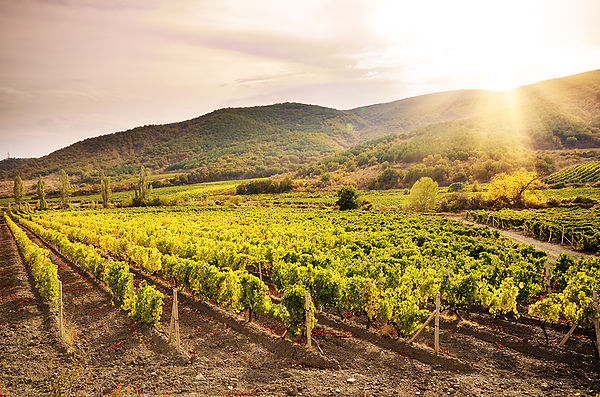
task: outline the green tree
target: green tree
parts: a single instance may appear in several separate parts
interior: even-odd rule
[[[408,209],[415,211],[427,211],[433,209],[435,206],[437,201],[438,187],[438,183],[429,177],[422,177],[416,182],[415,182],[410,191],[408,199]]]
[[[72,191],[72,187],[69,181],[68,174],[61,168],[59,178],[59,189],[61,200],[61,204],[63,208],[67,208],[69,205],[69,198]]]
[[[335,204],[339,206],[340,210],[344,210],[353,209],[359,208],[358,193],[355,187],[351,185],[346,185],[339,189],[337,193],[338,199]]]
[[[47,203],[45,197],[45,192],[44,188],[45,184],[42,177],[40,175],[37,183],[36,187],[38,199],[38,209],[43,210],[47,209]]]
[[[20,176],[16,176],[14,180],[14,185],[13,189],[14,197],[15,202],[19,207],[20,208],[25,196],[24,193],[24,187],[23,182]]]
[[[104,208],[108,208],[110,199],[110,196],[112,192],[111,187],[111,181],[110,177],[106,177],[103,173],[102,175],[101,182],[101,195],[103,203]]]
[[[135,197],[134,198],[134,205],[144,205],[148,202],[150,188],[148,180],[148,171],[142,165],[139,175],[138,180],[134,188]]]
[[[401,173],[394,169],[387,167],[389,168],[385,168],[378,176],[376,182],[376,188],[381,189],[393,189],[399,187],[399,180],[401,177]]]

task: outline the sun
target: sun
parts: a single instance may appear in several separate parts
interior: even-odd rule
[[[374,14],[370,28],[378,43],[386,48],[370,52],[371,59],[362,60],[363,64],[381,66],[391,70],[398,65],[397,76],[404,81],[425,81],[430,78],[440,83],[445,82],[460,88],[478,88],[502,91],[545,79],[581,71],[585,60],[573,47],[573,43],[564,39],[566,26],[557,26],[553,21],[560,16],[560,11],[541,1],[524,2],[515,0],[507,0],[502,2],[486,1],[477,2],[457,0],[452,2],[416,2],[382,1]]]

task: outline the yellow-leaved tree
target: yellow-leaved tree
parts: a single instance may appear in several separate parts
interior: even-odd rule
[[[407,209],[414,211],[429,211],[435,208],[437,202],[438,186],[437,182],[429,177],[422,177],[416,182],[415,182],[410,191],[407,204]]]
[[[538,178],[537,173],[520,170],[510,175],[503,173],[496,175],[491,179],[487,197],[497,205],[503,207],[509,207],[522,208],[541,202],[534,190],[542,186]]]

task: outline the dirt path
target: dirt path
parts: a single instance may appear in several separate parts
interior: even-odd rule
[[[72,375],[72,395],[105,396],[112,390],[130,386],[130,390],[143,396],[400,396],[542,396],[593,395],[600,392],[600,373],[591,353],[590,343],[578,334],[569,340],[564,350],[546,345],[542,331],[534,325],[495,319],[485,313],[471,313],[466,323],[445,315],[441,321],[443,357],[438,359],[432,354],[433,334],[427,331],[420,337],[415,347],[408,347],[404,341],[381,336],[380,331],[364,331],[364,318],[334,319],[318,324],[314,331],[318,344],[326,356],[339,362],[341,369],[321,368],[295,359],[284,351],[271,351],[247,332],[238,332],[201,308],[202,306],[180,299],[180,320],[182,343],[190,359],[183,359],[157,341],[153,333],[136,328],[124,314],[109,305],[110,299],[95,282],[55,254],[51,259],[59,264],[61,277],[65,283],[65,304],[74,332],[73,355],[68,354],[51,325],[54,314],[46,313],[31,289],[32,281],[22,264],[13,241],[4,224],[0,224],[0,289],[9,290],[9,295],[21,295],[29,291],[27,303],[17,296],[0,300],[0,330],[2,334],[0,366],[0,396],[43,396],[55,372]],[[168,286],[162,286],[165,297],[165,310],[162,318],[163,330],[169,325],[171,300]],[[552,343],[565,333],[564,325],[547,329]],[[278,327],[268,316],[261,316],[258,321],[263,327]],[[415,351],[430,352],[419,356]],[[136,274],[136,283],[142,279]]]
[[[559,254],[564,253],[571,256],[582,256],[587,257],[590,255],[573,250],[566,246],[563,246],[558,244],[550,243],[526,236],[521,232],[509,229],[503,229],[484,224],[478,223],[468,220],[463,215],[445,215],[449,218],[468,224],[480,226],[486,226],[491,229],[499,232],[503,236],[507,237],[516,242],[535,245],[534,246],[538,249],[546,252],[550,262],[555,261]]]
[[[59,342],[54,321],[55,313],[51,311],[48,304],[43,303],[37,291],[32,287],[33,280],[18,252],[16,244],[4,220],[0,217],[0,396],[32,396],[41,395],[48,385],[50,376],[66,366],[70,365],[71,358]]]

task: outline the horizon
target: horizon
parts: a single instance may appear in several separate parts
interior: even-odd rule
[[[451,4],[432,1],[417,5],[383,0],[375,3],[337,1],[282,4],[268,1],[248,5],[233,1],[209,5],[191,2],[135,1],[112,0],[100,3],[70,0],[13,2],[0,0],[2,27],[0,66],[0,148],[12,158],[40,157],[82,140],[151,124],[167,124],[191,119],[222,108],[264,106],[280,103],[295,102],[345,110],[440,92],[469,89],[502,91],[551,79],[597,70],[600,65],[600,5],[591,0],[573,2],[547,1],[488,3],[461,1]]]

